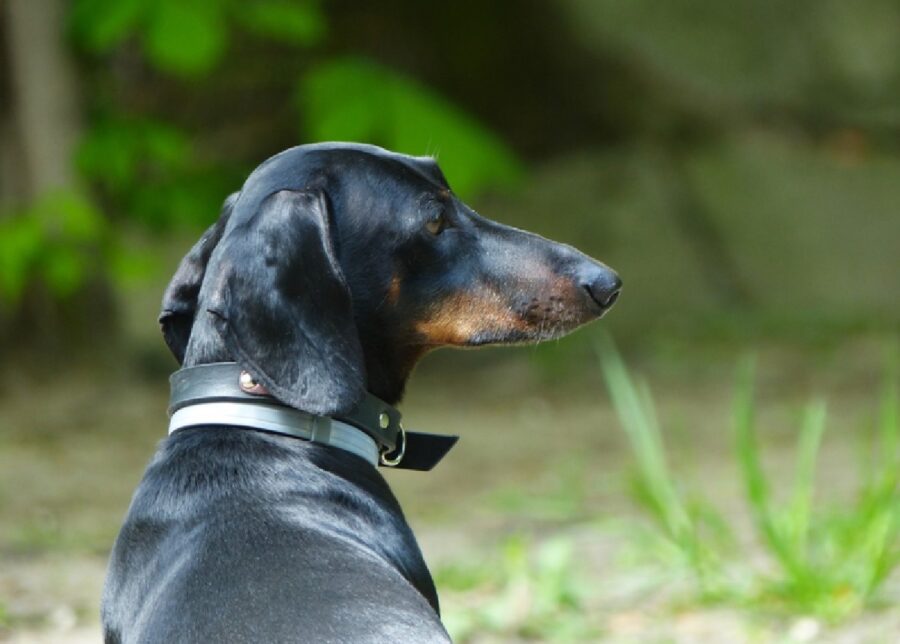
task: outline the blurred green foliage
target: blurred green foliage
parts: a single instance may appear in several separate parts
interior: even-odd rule
[[[430,154],[438,158],[455,191],[461,195],[472,195],[488,187],[514,184],[522,172],[519,162],[499,139],[460,110],[423,86],[384,67],[362,59],[337,59],[313,68],[298,88],[297,101],[305,120],[305,128],[313,140],[340,140],[369,141],[397,151],[413,154]]]
[[[98,119],[80,144],[76,160],[77,166],[83,176],[90,181],[103,201],[114,206],[109,213],[110,218],[130,220],[158,231],[182,227],[196,229],[209,224],[216,207],[235,186],[236,177],[228,169],[205,164],[199,159],[185,132],[168,123],[147,118],[122,118]]]
[[[460,109],[429,88],[385,66],[362,59],[334,57],[318,49],[327,39],[328,22],[318,2],[282,0],[194,0],[76,0],[71,6],[68,35],[86,56],[97,92],[91,96],[88,122],[75,158],[76,169],[97,198],[51,195],[2,219],[1,247],[3,272],[0,299],[14,309],[28,285],[40,281],[56,297],[65,298],[88,279],[120,270],[122,261],[101,261],[108,253],[95,254],[99,246],[115,247],[124,228],[137,226],[158,233],[182,228],[199,229],[211,223],[225,197],[239,188],[243,178],[262,158],[245,158],[201,149],[195,132],[163,110],[137,106],[114,88],[123,82],[109,63],[138,56],[136,71],[148,70],[179,82],[215,84],[233,42],[248,37],[285,48],[289,55],[305,58],[304,72],[293,81],[295,131],[301,136],[284,144],[320,140],[356,140],[379,144],[405,153],[438,155],[457,192],[466,196],[490,187],[513,184],[522,171],[519,161],[501,140]],[[61,231],[48,230],[52,218]],[[182,85],[178,93],[191,92]]]
[[[900,562],[900,454],[897,447],[900,434],[896,365],[891,364],[892,377],[886,379],[874,443],[877,452],[866,468],[861,488],[853,502],[826,513],[814,514],[813,504],[815,467],[826,419],[825,401],[815,399],[806,409],[798,435],[793,490],[787,502],[777,505],[771,498],[768,481],[760,460],[760,448],[754,425],[754,406],[752,396],[752,365],[743,366],[735,409],[737,453],[742,470],[747,497],[761,539],[780,567],[779,574],[761,582],[756,600],[765,603],[784,603],[836,621],[856,614],[875,599],[877,592]]]
[[[177,0],[75,0],[71,12],[71,29],[75,40],[86,49],[97,54],[107,53],[133,36],[139,41],[143,54],[154,67],[164,72],[189,77],[209,72],[222,60],[228,45],[230,22],[252,33],[297,46],[311,46],[320,42],[326,33],[326,22],[316,1],[294,2],[287,0],[195,0],[188,2]]]
[[[591,592],[580,576],[571,541],[565,538],[549,539],[539,543],[517,534],[503,541],[489,561],[458,562],[441,567],[435,572],[435,580],[444,595],[455,599],[443,612],[442,618],[454,642],[464,642],[490,634],[507,638],[543,641],[593,641],[599,636],[597,626],[590,620],[584,618],[585,602]]]
[[[31,205],[28,209],[14,217],[0,217],[0,300],[15,305],[20,301],[30,281],[37,279],[59,297],[64,299],[72,295],[85,281],[97,277],[105,267],[104,252],[108,244],[108,227],[102,213],[85,196],[69,192],[60,192],[46,195]]]
[[[179,0],[78,0],[72,8],[71,29],[76,42],[94,54],[107,54],[130,39],[137,40],[148,63],[160,72],[188,78],[213,72],[226,55],[230,29],[243,29],[262,39],[290,46],[291,55],[306,55],[311,62],[294,86],[298,130],[306,140],[349,140],[371,142],[409,154],[437,154],[458,193],[468,195],[494,185],[510,185],[521,173],[519,162],[504,143],[475,120],[430,89],[382,65],[362,59],[333,58],[308,51],[326,38],[328,24],[317,2],[281,0],[202,0],[186,3]],[[202,223],[210,221],[209,192],[220,201],[239,185],[223,186],[224,180],[234,181],[234,173],[199,160],[188,133],[152,114],[122,114],[122,106],[106,105],[107,117],[94,119],[79,153],[79,166],[85,176],[101,187],[119,210],[143,222],[166,228],[177,222]],[[262,160],[247,160],[248,165]]]
[[[71,0],[67,35],[78,64],[86,122],[76,161],[77,172],[107,228],[104,243],[115,252],[129,233],[188,234],[212,222],[224,199],[262,159],[292,144],[320,140],[361,140],[412,154],[435,154],[456,192],[493,218],[567,242],[610,264],[624,276],[626,295],[608,322],[618,334],[641,342],[652,332],[731,341],[763,336],[810,343],[869,330],[897,329],[900,219],[900,5],[890,0],[776,2],[772,0],[587,1],[527,4],[466,2],[449,7],[403,1],[386,8],[305,0]],[[3,245],[23,244],[8,254],[11,278],[0,299],[42,278],[33,258],[37,224],[17,223]],[[586,365],[584,345],[562,343],[538,350],[539,362],[566,373],[572,360]],[[120,261],[97,266],[114,281]],[[29,204],[22,204],[15,219],[26,218]],[[73,284],[87,273],[75,270]]]
[[[741,366],[734,410],[735,454],[758,541],[777,565],[777,570],[757,569],[745,552],[735,551],[737,540],[729,535],[727,550],[711,536],[707,524],[712,520],[720,532],[728,523],[706,501],[689,506],[679,481],[668,468],[653,401],[645,382],[634,382],[609,340],[598,349],[614,407],[637,460],[638,497],[659,527],[660,535],[678,556],[676,560],[694,574],[701,599],[726,602],[795,614],[812,614],[835,622],[852,617],[876,602],[887,578],[900,566],[900,405],[897,352],[891,353],[873,444],[874,452],[861,477],[862,481],[855,498],[827,508],[814,505],[815,471],[826,420],[825,401],[816,399],[807,406],[798,432],[793,481],[787,501],[775,501],[772,494],[773,482],[766,473],[754,420],[758,409],[753,399],[753,363],[747,359]]]

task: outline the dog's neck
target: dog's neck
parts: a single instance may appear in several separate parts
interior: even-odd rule
[[[367,388],[370,393],[395,406],[402,400],[407,382],[420,358],[425,354],[421,348],[410,347],[405,349],[392,349],[380,352],[364,350],[367,379]]]
[[[224,342],[215,330],[210,322],[199,316],[194,325],[186,347],[183,362],[183,367],[191,367],[206,364],[234,361],[234,358],[227,349]]]
[[[375,340],[363,343],[367,381],[367,392],[392,405],[397,405],[402,399],[406,384],[416,364],[426,351],[421,347],[409,347],[404,350],[394,348],[384,341]],[[214,363],[235,361],[235,358],[226,347],[224,342],[209,322],[198,318],[186,348],[183,366],[188,367]],[[366,347],[377,347],[372,350]],[[204,325],[208,328],[199,328]]]

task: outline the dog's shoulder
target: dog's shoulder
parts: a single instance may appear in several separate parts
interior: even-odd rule
[[[243,641],[232,637],[242,631],[250,641],[294,641],[281,638],[300,624],[328,630],[339,623],[346,629],[359,629],[360,641],[437,641],[444,632],[437,617],[437,595],[421,553],[389,487],[373,467],[362,468],[353,454],[287,438],[222,428],[182,431],[163,441],[136,492],[111,557],[102,610],[105,628],[114,633],[117,624],[141,625],[138,632],[194,634],[197,641]],[[434,634],[435,640],[412,637],[388,638],[389,629],[414,628]],[[329,641],[326,630],[308,641]],[[361,637],[374,632],[386,636],[368,640]],[[421,622],[424,614],[434,615],[433,623]]]

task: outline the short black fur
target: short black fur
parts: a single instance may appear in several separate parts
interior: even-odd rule
[[[178,361],[185,365],[235,360],[283,403],[314,414],[328,415],[351,409],[367,390],[393,404],[398,402],[415,362],[435,346],[534,341],[558,336],[603,314],[615,299],[621,284],[613,271],[569,247],[483,219],[454,196],[435,162],[360,145],[323,144],[292,148],[264,162],[228,200],[219,219],[184,258],[166,292],[160,317],[164,338]],[[111,556],[102,607],[106,642],[441,642],[449,639],[440,621],[437,594],[417,544],[390,489],[377,470],[357,456],[343,450],[256,431],[212,426],[181,430],[162,442],[137,491]]]

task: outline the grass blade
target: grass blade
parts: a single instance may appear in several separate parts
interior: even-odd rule
[[[702,595],[707,598],[720,596],[723,592],[722,575],[718,559],[701,537],[699,519],[687,507],[676,485],[667,463],[663,441],[651,393],[644,381],[633,382],[609,338],[597,345],[603,371],[614,407],[637,460],[640,498],[660,525],[666,537],[673,543],[696,577]],[[706,518],[717,518],[709,507]],[[722,520],[718,525],[726,525]]]
[[[788,517],[791,544],[795,560],[804,562],[809,569],[808,541],[815,480],[815,467],[826,421],[827,409],[825,401],[817,398],[809,404],[805,410],[798,440],[793,490]]]
[[[621,359],[608,340],[600,349],[602,367],[612,401],[622,427],[632,446],[637,462],[640,482],[646,493],[656,516],[673,539],[681,543],[692,529],[690,518],[677,492],[668,468],[652,399],[647,385],[641,382],[639,387],[632,382]]]
[[[761,534],[763,542],[772,552],[781,565],[792,578],[801,572],[792,550],[790,542],[782,530],[778,515],[772,508],[769,495],[767,479],[761,464],[760,452],[756,435],[753,395],[753,386],[755,367],[753,358],[745,358],[739,367],[738,384],[734,409],[734,426],[737,455],[749,504],[756,528]]]

